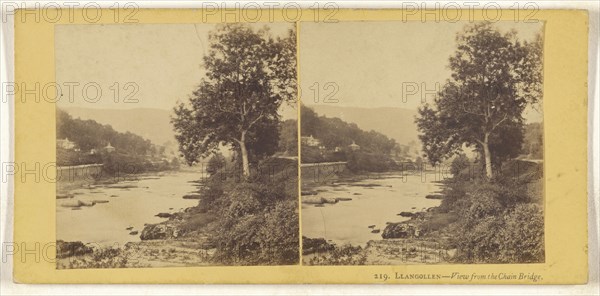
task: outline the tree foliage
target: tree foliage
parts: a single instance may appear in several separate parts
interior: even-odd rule
[[[312,108],[305,106],[301,106],[301,132],[302,136],[312,136],[320,140],[323,146],[329,150],[334,150],[336,147],[345,148],[353,142],[360,146],[361,151],[368,151],[368,152],[388,155],[396,149],[397,143],[383,134],[375,131],[365,131],[361,129],[354,123],[348,123],[336,117],[330,118],[323,116],[319,116]]]
[[[419,115],[416,122],[421,133],[419,137],[423,143],[423,150],[430,162],[437,163],[457,152],[464,146],[475,147],[483,154],[487,177],[492,177],[492,163],[494,159],[513,157],[517,154],[522,142],[523,111],[527,104],[537,104],[541,98],[541,40],[539,36],[533,43],[521,42],[514,31],[503,34],[497,30],[488,22],[482,22],[467,27],[456,37],[457,47],[456,53],[449,60],[449,65],[452,75],[432,105],[427,104],[419,109]]]
[[[244,175],[249,175],[249,154],[255,156],[272,154],[277,149],[279,116],[277,111],[282,104],[296,99],[296,78],[295,35],[292,30],[285,38],[271,36],[268,29],[254,30],[245,24],[224,24],[217,26],[216,30],[210,33],[208,54],[204,56],[204,65],[206,76],[190,98],[188,104],[181,103],[175,109],[175,115],[172,119],[180,149],[186,160],[190,164],[212,153],[221,145],[230,145],[242,156]]]
[[[150,140],[145,139],[140,136],[129,132],[121,133],[116,131],[109,125],[103,125],[93,120],[84,120],[77,118],[75,119],[69,114],[63,110],[57,108],[57,139],[63,139],[67,138],[74,143],[81,151],[88,152],[92,149],[101,149],[110,143],[118,151],[125,151],[132,154],[145,155],[148,153],[159,153],[160,147],[153,145]]]

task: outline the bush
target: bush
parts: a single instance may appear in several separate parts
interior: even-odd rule
[[[354,246],[347,244],[340,247],[337,247],[328,254],[326,255],[319,255],[314,257],[309,260],[309,265],[365,265],[366,263],[367,257],[362,247],[358,246]]]
[[[277,265],[296,264],[299,260],[299,243],[297,185],[297,162],[285,159],[267,159],[260,163],[250,179],[240,182],[233,178],[220,179],[218,173],[209,179],[207,191],[213,194],[210,199],[210,207],[204,207],[216,213],[217,218],[215,233],[213,241],[217,248],[215,255],[215,260],[221,263],[229,265]]]
[[[319,148],[305,145],[301,145],[301,153],[302,163],[315,163],[324,162],[325,160]]]
[[[466,169],[470,167],[470,163],[469,160],[466,155],[461,153],[455,158],[454,159],[451,164],[450,169],[451,174],[455,177],[460,177],[461,173],[462,172]]]
[[[501,262],[544,262],[545,257],[544,238],[544,220],[542,208],[535,204],[520,204],[515,207],[513,211],[509,212],[504,218],[504,225],[499,234],[502,241],[499,255]]]
[[[526,202],[526,186],[518,182],[501,184],[497,182],[476,181],[467,184],[461,183],[452,183],[454,194],[464,189],[464,197],[454,197],[451,204],[446,200],[441,204],[447,208],[458,211],[462,218],[457,224],[453,241],[458,250],[457,261],[471,263],[521,263],[544,262],[544,228],[543,211],[540,206]]]
[[[498,186],[484,182],[479,184],[466,193],[466,198],[462,204],[461,215],[464,217],[467,227],[480,222],[479,220],[488,216],[496,216],[502,213],[503,209],[504,209],[502,205],[499,201]]]
[[[218,154],[213,155],[209,160],[207,164],[206,172],[210,175],[212,176],[213,175],[218,171],[225,167],[226,162],[225,158],[222,154],[218,153]]]
[[[357,151],[349,153],[348,158],[348,167],[351,171],[356,172],[384,172],[396,167],[395,163],[392,159],[385,155],[376,153],[369,153],[360,151]]]

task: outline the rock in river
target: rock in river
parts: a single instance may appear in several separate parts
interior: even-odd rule
[[[429,199],[443,199],[444,197],[443,195],[437,194],[433,194],[431,195],[426,195],[426,197],[424,198]]]
[[[169,218],[173,215],[169,213],[160,213],[154,216],[156,216],[162,218]]]
[[[187,194],[189,195],[185,195],[184,194],[183,199],[201,199],[202,196],[199,194]]]
[[[403,211],[404,212],[402,212],[397,215],[404,217],[412,217],[416,214],[415,213]]]
[[[89,202],[78,200],[74,201],[70,201],[62,203],[61,206],[64,207],[78,208],[83,206],[90,207],[95,205],[97,203],[93,202]]]
[[[302,202],[306,204],[334,204],[338,202],[338,199],[334,198],[328,198],[313,196],[309,196],[307,197],[303,197],[303,198]]]
[[[73,198],[74,196],[74,194],[60,193],[56,195],[56,199],[62,199]]]

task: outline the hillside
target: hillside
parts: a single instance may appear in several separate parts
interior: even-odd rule
[[[70,114],[74,118],[79,118],[85,120],[90,119],[102,124],[110,124],[117,132],[130,132],[149,140],[155,144],[159,145],[163,145],[167,142],[176,143],[173,130],[170,121],[171,110],[143,108],[125,109],[103,109],[72,107],[61,108]]]
[[[413,122],[418,111],[408,109],[388,107],[384,108],[369,108],[347,107],[328,105],[308,105],[317,113],[329,117],[337,117],[347,122],[355,123],[359,128],[367,131],[374,130],[385,135],[395,140],[400,144],[405,145],[413,141],[419,143],[416,124]]]

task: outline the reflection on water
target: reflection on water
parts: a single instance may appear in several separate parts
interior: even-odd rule
[[[200,172],[187,172],[164,173],[158,176],[146,176],[134,181],[123,181],[115,184],[105,185],[99,185],[92,188],[75,189],[69,192],[74,197],[63,199],[57,199],[56,213],[57,217],[57,240],[72,241],[81,241],[85,243],[97,243],[103,245],[123,244],[127,242],[141,241],[139,237],[146,223],[151,224],[167,220],[154,216],[159,213],[174,213],[199,204],[197,199],[182,199],[184,195],[189,194],[198,189],[192,181],[200,179]],[[83,203],[85,205],[75,209],[71,206]],[[84,206],[93,204],[92,201],[97,203],[92,206]]]
[[[401,222],[410,219],[398,215],[402,211],[410,212],[423,211],[430,207],[439,206],[441,200],[425,199],[426,195],[433,194],[440,189],[440,184],[429,182],[422,182],[419,177],[407,177],[405,182],[398,176],[389,175],[378,179],[369,179],[357,182],[331,186],[320,186],[313,189],[319,191],[318,196],[331,199],[340,198],[353,198],[349,201],[340,201],[335,204],[315,205],[302,203],[302,235],[311,238],[324,238],[340,245],[347,243],[355,245],[363,245],[370,240],[381,239],[381,235],[388,222]],[[379,186],[369,186],[371,184]]]

